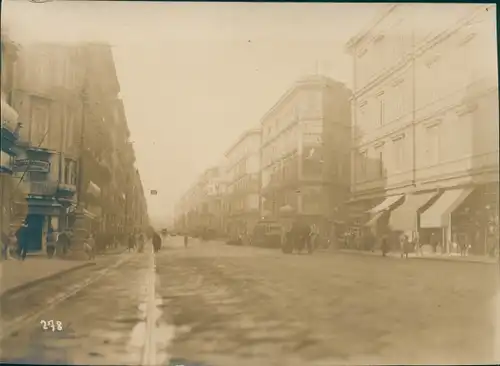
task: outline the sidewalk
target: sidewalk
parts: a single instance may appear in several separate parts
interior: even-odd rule
[[[452,261],[457,262],[479,263],[492,264],[498,264],[499,262],[498,258],[494,258],[482,256],[478,256],[470,255],[464,257],[456,254],[425,253],[422,255],[418,255],[414,253],[409,253],[409,259],[430,260]],[[381,251],[376,249],[374,252],[361,250],[349,249],[340,249],[337,251],[341,253],[350,254],[372,256],[382,256]],[[401,254],[398,252],[388,252],[387,257],[401,258]]]
[[[0,262],[0,296],[12,291],[31,286],[44,280],[78,269],[93,265],[95,264],[91,262],[85,262],[67,261],[60,259],[48,259],[47,257],[34,255],[35,256],[29,256],[23,261],[12,259]]]
[[[96,261],[75,261],[56,258],[48,259],[45,253],[29,254],[25,261],[21,261],[16,259],[11,259],[0,262],[0,297],[7,293],[30,287],[48,279],[79,269],[95,265]],[[111,249],[96,257],[97,261],[101,258],[111,255],[118,255],[124,252],[124,248],[120,247],[115,249]]]

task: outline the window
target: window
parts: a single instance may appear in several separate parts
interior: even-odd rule
[[[48,107],[44,105],[35,102],[32,109],[31,124],[31,134],[30,139],[32,143],[36,146],[47,147],[49,143],[49,138],[48,134],[49,128],[49,114]]]
[[[360,151],[359,164],[359,173],[361,179],[366,179],[367,175],[367,151],[362,151],[361,153]]]
[[[70,184],[71,182],[71,162],[69,159],[65,159],[64,170],[64,176],[63,183],[66,184]]]
[[[66,110],[66,114],[65,127],[66,129],[64,137],[65,146],[65,150],[66,152],[70,150],[73,144],[74,136],[74,115],[70,110],[68,107]]]
[[[378,146],[376,149],[376,164],[377,172],[376,170],[377,178],[382,178],[385,176],[384,157],[383,150],[383,146]]]
[[[401,171],[404,169],[405,159],[404,142],[405,142],[404,138],[404,134],[403,136],[399,136],[393,140],[393,148],[394,166],[396,171]]]
[[[439,136],[439,124],[435,124],[426,128],[426,148],[425,152],[426,156],[425,158],[429,165],[434,165],[438,164],[440,159],[439,154],[439,143],[440,145]]]
[[[379,102],[380,113],[379,120],[379,124],[381,127],[384,123],[385,115],[385,101],[382,99],[380,99]]]

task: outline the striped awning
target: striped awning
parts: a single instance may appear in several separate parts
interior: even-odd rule
[[[1,121],[2,123],[6,122],[9,126],[10,127],[14,128],[17,122],[18,118],[18,114],[6,101],[3,93],[2,92],[1,99]]]

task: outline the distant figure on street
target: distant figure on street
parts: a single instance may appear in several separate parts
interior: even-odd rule
[[[155,232],[153,235],[153,240],[152,238],[154,252],[157,253],[161,248],[162,242],[161,238],[159,234]]]
[[[131,233],[128,238],[128,245],[127,249],[130,253],[130,251],[135,249],[136,245],[136,241],[135,236],[133,233]]]
[[[415,231],[413,241],[414,247],[417,255],[423,256],[423,244],[421,240],[420,241],[420,236],[418,231]]]
[[[381,244],[382,256],[385,257],[386,257],[390,247],[389,244],[388,236],[385,234],[384,234],[381,239]]]
[[[49,258],[52,258],[56,252],[56,245],[58,240],[57,233],[52,227],[49,227],[47,234],[46,241],[46,248],[47,254]]]
[[[18,247],[18,257],[22,260],[24,261],[26,257],[27,253],[27,246],[28,234],[27,230],[28,226],[25,221],[21,226],[16,232],[15,236],[16,236]]]
[[[430,240],[430,244],[432,248],[434,253],[438,252],[437,251],[437,248],[439,244],[438,238],[437,237],[435,233],[431,233]]]
[[[401,249],[401,258],[405,258],[408,259],[408,255],[410,250],[411,244],[409,240],[408,235],[404,234],[403,234],[400,239]]]
[[[63,255],[66,255],[68,251],[70,244],[70,238],[69,233],[67,230],[63,230],[58,236],[57,240],[57,244],[58,250],[60,250]]]
[[[144,249],[145,241],[145,237],[142,233],[137,236],[138,248],[139,253],[142,253]]]
[[[87,255],[88,255],[88,259],[90,260],[95,258],[95,240],[91,232],[88,236],[84,243],[84,249]]]
[[[461,239],[458,244],[460,248],[460,256],[466,256],[467,252],[467,242],[464,237],[461,237]]]
[[[184,245],[187,249],[188,243],[188,236],[186,235],[184,235]]]

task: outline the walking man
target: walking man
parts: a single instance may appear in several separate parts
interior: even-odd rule
[[[90,260],[95,258],[95,244],[96,246],[95,240],[91,232],[89,234],[84,244],[86,253],[87,253],[89,261]]]
[[[386,257],[388,252],[389,252],[389,243],[388,238],[386,234],[385,234],[382,236],[381,243],[382,256],[385,257]]]
[[[17,230],[16,235],[15,235],[17,240],[18,246],[18,257],[22,260],[24,261],[26,257],[27,253],[27,241],[29,238],[29,236],[27,232],[27,227],[28,227],[26,223],[23,223],[21,227]]]
[[[66,255],[70,244],[70,239],[67,230],[63,230],[59,235],[57,239],[57,245],[58,249],[60,249],[62,254],[65,255]]]
[[[153,235],[153,244],[154,252],[156,253],[161,249],[162,241],[160,235],[157,235],[159,234],[155,232]]]
[[[185,233],[184,238],[184,245],[186,249],[188,245],[188,237]]]

